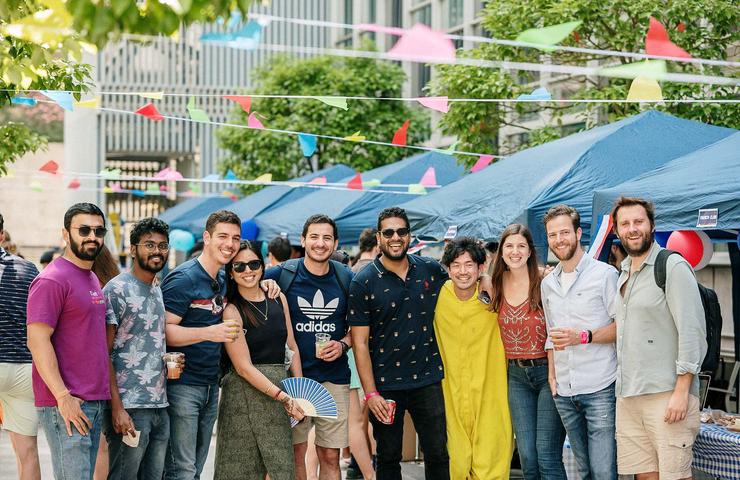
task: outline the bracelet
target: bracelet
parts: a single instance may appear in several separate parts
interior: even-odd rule
[[[589,343],[590,336],[588,331],[586,330],[580,332],[580,342],[581,344],[585,344]]]
[[[378,391],[377,390],[365,394],[364,397],[364,401],[366,402],[371,398],[375,396],[379,396],[380,395]]]
[[[342,354],[346,354],[347,352],[350,348],[348,344],[342,340],[339,340],[339,342],[342,346]]]
[[[64,390],[58,393],[53,393],[53,395],[57,401],[61,398],[62,398],[70,394],[70,392],[68,389],[64,389]]]
[[[281,391],[278,387],[276,394],[273,396],[274,400],[278,400],[280,393],[282,393],[282,389]]]

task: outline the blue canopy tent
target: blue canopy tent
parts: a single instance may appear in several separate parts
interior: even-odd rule
[[[170,225],[171,229],[184,229],[189,219],[202,216],[225,207],[233,203],[231,199],[221,196],[215,197],[198,197],[188,199],[170,208],[157,217]]]
[[[712,143],[731,134],[734,130],[677,118],[657,111],[648,111],[623,120],[589,130],[519,152],[498,162],[478,173],[469,176],[425,197],[408,202],[406,206],[416,236],[440,239],[450,225],[458,225],[458,235],[470,235],[486,239],[496,239],[506,226],[514,222],[523,223],[531,227],[540,255],[546,254],[546,238],[541,219],[552,205],[567,203],[580,211],[584,234],[583,242],[588,244],[591,225],[591,202],[594,189],[612,186],[651,170],[673,159]]]
[[[241,219],[243,224],[262,212],[299,199],[304,196],[316,191],[314,187],[302,186],[291,186],[274,185],[266,187],[235,202],[225,198],[226,202],[223,206],[219,206],[210,210],[199,210],[197,215],[193,211],[176,227],[186,230],[199,237],[203,232],[208,215],[218,209],[225,208],[236,213]],[[323,176],[331,183],[352,174],[354,170],[344,165],[336,165],[290,180],[297,182],[309,182],[314,179]]]
[[[323,213],[337,220],[339,231],[339,240],[341,244],[355,244],[362,229],[376,225],[378,212],[384,208],[402,203],[410,198],[407,187],[398,187],[366,186],[364,189],[383,190],[383,192],[359,190],[331,189],[323,189],[305,196],[298,202],[293,202],[257,215],[255,220],[260,230],[258,239],[268,241],[282,233],[287,233],[294,244],[300,237],[305,219],[314,214]],[[454,157],[434,152],[429,152],[410,157],[398,162],[367,171],[362,174],[364,182],[378,180],[385,184],[406,185],[419,182],[429,167],[434,167],[438,185],[445,185],[461,177],[464,172],[463,166],[458,165]],[[353,176],[348,176],[339,183],[348,182]]]

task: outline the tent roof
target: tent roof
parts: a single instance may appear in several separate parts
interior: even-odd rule
[[[565,202],[580,211],[584,230],[584,243],[588,242],[591,219],[591,203],[593,191],[598,188],[611,186],[657,167],[668,161],[732,134],[734,130],[677,118],[667,114],[652,110],[613,123],[595,128],[519,152],[492,165],[481,172],[468,176],[428,196],[411,201],[405,204],[415,235],[440,239],[450,225],[458,225],[458,234],[490,239],[497,238],[506,226],[514,222],[525,223],[532,229],[536,244],[541,247],[546,245],[545,232],[540,220],[551,206]]]
[[[186,228],[188,219],[198,216],[206,215],[211,212],[223,208],[232,203],[231,199],[221,196],[214,197],[204,197],[190,198],[168,209],[159,215],[158,218],[169,224],[171,229],[181,229]]]
[[[593,213],[595,217],[610,213],[614,201],[621,195],[642,197],[652,201],[656,208],[656,230],[664,231],[696,229],[699,209],[718,208],[718,223],[716,229],[740,229],[740,131],[703,148],[669,162],[654,170],[610,188],[596,191],[593,196]]]
[[[338,223],[340,244],[355,244],[362,229],[376,225],[378,211],[384,208],[402,203],[411,197],[407,194],[397,192],[406,192],[407,188],[389,188],[382,193],[356,190],[334,189],[323,189],[304,196],[300,202],[293,202],[255,216],[255,220],[260,229],[259,240],[269,240],[283,233],[287,233],[292,242],[298,242],[305,220],[311,215],[321,213],[335,219]],[[361,173],[364,182],[376,179],[387,184],[408,184],[418,182],[429,167],[434,167],[438,185],[445,185],[459,178],[463,173],[463,167],[458,165],[454,157],[434,152],[429,152],[410,157],[403,160]],[[354,175],[341,179],[340,183],[348,182]]]

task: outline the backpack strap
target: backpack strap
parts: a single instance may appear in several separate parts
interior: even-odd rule
[[[299,262],[303,260],[299,258],[297,259],[288,259],[279,266],[280,272],[277,283],[283,293],[287,293],[291,286],[296,276]]]
[[[655,263],[654,268],[654,279],[658,287],[665,293],[666,280],[667,270],[667,263],[668,257],[674,254],[682,255],[678,252],[666,249],[663,249],[658,252]]]
[[[349,298],[349,287],[352,279],[352,275],[350,270],[346,266],[340,262],[334,260],[330,260],[330,261],[334,268],[334,272],[338,282],[345,296],[345,298]]]

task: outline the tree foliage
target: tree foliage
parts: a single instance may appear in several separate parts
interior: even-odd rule
[[[231,152],[219,167],[225,172],[231,168],[240,178],[253,178],[267,172],[273,173],[273,178],[283,180],[336,164],[344,164],[361,171],[394,162],[417,152],[408,149],[319,138],[316,151],[311,159],[304,157],[296,136],[224,126],[218,133],[221,146]],[[324,104],[314,99],[253,98],[252,111],[261,116],[266,127],[344,137],[359,131],[370,140],[390,142],[395,132],[406,120],[410,120],[407,144],[419,144],[429,136],[429,119],[422,109],[400,101],[348,100],[348,111]],[[395,64],[360,58],[339,58],[323,56],[306,59],[297,59],[278,56],[254,72],[255,86],[250,93],[319,96],[338,95],[380,97],[399,97],[405,78],[403,70]],[[237,107],[231,119],[236,123],[247,124],[247,114]]]
[[[734,0],[674,0],[666,2],[647,0],[563,0],[556,2],[549,0],[497,0],[488,2],[481,23],[493,38],[514,39],[523,30],[579,20],[583,22],[574,35],[564,41],[564,45],[629,52],[643,52],[650,15],[665,25],[672,40],[697,58],[728,59],[738,46],[740,13]],[[735,104],[668,104],[648,107],[632,104],[545,105],[516,103],[504,104],[454,102],[439,124],[444,133],[456,135],[461,139],[460,149],[505,154],[512,153],[505,148],[498,150],[498,126],[512,125],[523,127],[521,117],[527,113],[539,112],[552,117],[548,126],[529,132],[529,139],[520,148],[551,140],[563,134],[559,124],[565,114],[575,114],[591,120],[598,117],[610,122],[638,113],[643,108],[655,108],[680,117],[733,128],[740,128],[740,110]],[[533,89],[523,83],[536,79],[531,73],[477,68],[465,66],[441,66],[430,86],[431,94],[467,98],[514,98]],[[577,89],[567,94],[571,98],[594,99],[626,99],[631,80],[612,78],[576,77]],[[660,82],[665,99],[737,98],[740,91],[738,87]],[[481,44],[476,48],[458,53],[462,56],[481,59],[541,62],[544,56],[542,51],[490,44]],[[572,52],[554,51],[547,54],[553,64],[585,65],[590,61],[625,64],[637,60],[621,57],[607,57]],[[668,62],[669,71],[724,76],[736,76],[738,71],[723,67],[674,62]]]

